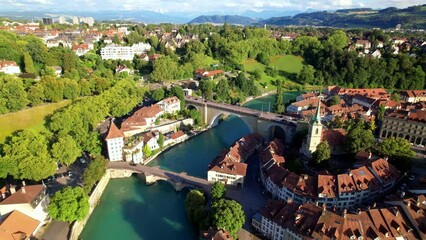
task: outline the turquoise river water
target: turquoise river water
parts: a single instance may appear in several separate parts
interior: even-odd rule
[[[128,239],[157,240],[169,239],[178,240],[198,239],[198,234],[187,218],[184,207],[185,191],[176,193],[172,186],[164,182],[157,183],[152,186],[146,186],[142,180],[136,177],[132,177],[124,179],[111,179],[102,196],[99,204],[94,211],[79,239],[88,240]],[[248,128],[238,117],[230,116],[217,126],[173,148],[157,157],[153,162],[149,163],[150,166],[159,166],[164,169],[180,172],[184,172],[197,177],[206,178],[208,164],[223,150],[227,148],[236,140],[249,132]],[[275,94],[249,101],[244,106],[255,109],[267,111],[274,106]],[[284,101],[296,98],[297,93],[284,93]]]

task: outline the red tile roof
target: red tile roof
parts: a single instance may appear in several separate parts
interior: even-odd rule
[[[21,187],[22,188],[4,200],[0,202],[0,205],[15,204],[17,204],[32,203],[37,196],[45,190],[44,186],[40,184],[41,185],[33,185],[29,186]]]
[[[29,239],[40,224],[40,222],[16,210],[10,213],[0,224],[0,240],[14,240]]]
[[[321,137],[323,142],[324,140],[328,142],[330,146],[338,145],[342,145],[346,135],[347,134],[345,130],[343,129],[328,129],[323,131]]]
[[[112,122],[111,123],[108,133],[106,137],[106,140],[118,138],[124,138],[124,135],[122,131],[118,129],[118,127],[114,124],[116,123]]]
[[[337,196],[337,186],[336,177],[333,175],[318,175],[318,184],[317,182],[318,188],[318,196],[321,197],[325,197],[321,195],[324,195],[328,198],[333,198]]]
[[[185,133],[181,130],[180,130],[176,132],[171,134],[170,137],[172,139],[176,139],[181,137],[185,135]]]
[[[399,177],[400,173],[394,166],[385,160],[381,158],[371,162],[369,165],[373,171],[374,171],[384,184],[388,182],[394,181]]]

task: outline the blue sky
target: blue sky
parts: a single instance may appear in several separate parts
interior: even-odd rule
[[[232,13],[237,14],[248,10],[257,11],[271,10],[274,11],[286,11],[295,10],[304,11],[308,9],[323,10],[330,10],[344,8],[366,7],[377,8],[395,7],[402,8],[414,5],[426,4],[426,0],[0,0],[0,11],[30,10],[53,11],[86,11],[109,10],[148,10],[163,13],[195,13],[200,14],[204,13],[215,12],[227,14]]]

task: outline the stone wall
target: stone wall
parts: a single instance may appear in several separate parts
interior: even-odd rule
[[[89,212],[85,219],[81,221],[77,221],[73,224],[71,229],[70,240],[77,240],[78,238],[85,226],[90,217],[98,202],[111,177],[110,178],[110,173],[108,169],[105,175],[104,175],[98,183],[91,195],[89,199]]]

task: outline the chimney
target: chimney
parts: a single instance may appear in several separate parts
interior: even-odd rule
[[[3,201],[6,197],[6,194],[4,192],[0,195],[2,195],[2,199]]]
[[[10,185],[9,188],[10,194],[14,194],[16,191],[16,189],[14,185]]]
[[[25,181],[22,181],[22,186],[26,187],[24,186],[26,186]]]
[[[343,218],[346,218],[347,213],[347,209],[345,208],[343,211]]]
[[[369,152],[368,160],[370,160],[372,157],[372,152]]]
[[[289,204],[292,203],[292,198],[289,197],[287,200],[288,205]]]
[[[25,186],[22,186],[21,189],[23,194],[26,194],[26,191]]]
[[[357,210],[357,214],[360,215],[361,213],[361,209],[359,207]]]
[[[411,205],[411,201],[409,199],[406,203],[407,207],[410,207]]]

